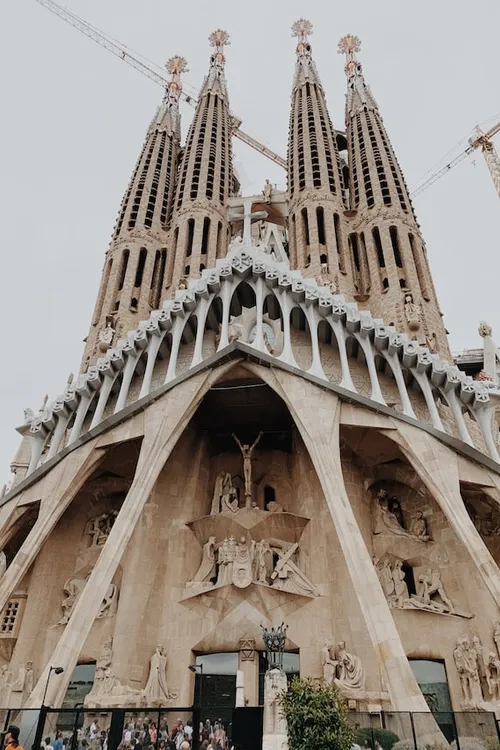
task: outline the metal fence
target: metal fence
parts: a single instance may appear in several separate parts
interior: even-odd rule
[[[14,709],[0,710],[0,728],[6,729],[10,723],[20,727],[19,741],[25,750],[41,750],[47,742],[52,743],[58,734],[63,742],[63,750],[116,750],[129,731],[132,737],[146,726],[151,732],[142,740],[136,739],[136,750],[162,750],[160,743],[166,732],[170,733],[179,720],[185,725],[190,721],[193,727],[193,750],[199,746],[199,724],[208,718],[213,722],[218,720],[220,711],[195,707],[174,707],[166,709],[37,709],[30,710]],[[374,714],[349,711],[348,717],[354,733],[354,750],[399,750],[438,750],[450,746],[455,750],[500,750],[500,737],[498,724],[493,713],[481,712],[452,712],[426,713],[385,712]],[[225,732],[227,748],[232,748],[233,730],[247,710],[241,708],[224,712],[221,719]],[[248,710],[246,719],[247,735],[253,735],[251,744],[239,741],[235,750],[260,750],[254,732],[248,732],[248,721],[259,721],[255,708]]]

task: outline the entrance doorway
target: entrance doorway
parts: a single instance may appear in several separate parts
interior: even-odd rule
[[[197,655],[195,662],[196,675],[195,680],[194,703],[199,720],[203,724],[202,739],[210,739],[222,740],[221,745],[226,737],[230,742],[232,738],[232,732],[233,712],[236,701],[236,679],[239,656],[238,652],[221,652],[209,654]]]

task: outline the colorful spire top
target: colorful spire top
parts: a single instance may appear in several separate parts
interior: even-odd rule
[[[361,40],[356,35],[348,34],[338,42],[338,50],[339,54],[346,54],[346,59],[345,70],[348,82],[349,91],[348,98],[348,110],[352,115],[360,107],[367,107],[371,109],[376,109],[378,108],[375,100],[364,80],[362,66],[355,54],[361,49]]]
[[[292,36],[297,37],[299,40],[297,47],[297,55],[303,55],[306,49],[310,50],[308,36],[313,34],[313,28],[312,24],[309,20],[301,18],[296,21],[292,26]]]
[[[227,99],[227,87],[224,74],[225,60],[224,47],[230,44],[229,34],[224,29],[217,29],[211,33],[208,38],[211,45],[214,49],[210,57],[210,67],[209,72],[200,91],[200,96],[203,96],[209,92],[218,93]]]
[[[215,48],[215,53],[213,56],[213,61],[218,67],[223,68],[225,63],[224,46],[228,46],[230,43],[230,38],[228,32],[222,29],[218,29],[212,32],[208,38],[211,46]]]
[[[181,78],[181,74],[188,71],[187,62],[184,57],[176,55],[172,57],[167,61],[166,68],[171,77],[170,81],[167,88],[169,98],[171,102],[178,102],[182,89]]]
[[[291,28],[293,36],[298,38],[298,43],[296,48],[297,58],[297,62],[295,74],[294,89],[303,85],[308,81],[321,86],[321,84],[312,56],[311,46],[309,42],[309,37],[313,32],[313,28],[312,24],[309,20],[301,18],[294,23]]]

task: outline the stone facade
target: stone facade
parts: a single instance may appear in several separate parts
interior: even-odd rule
[[[258,705],[261,627],[288,623],[286,650],[299,655],[300,673],[336,683],[356,710],[429,711],[409,661],[439,661],[445,668],[453,709],[500,709],[500,511],[500,464],[495,416],[500,390],[495,379],[474,381],[441,357],[448,349],[418,230],[401,173],[355,56],[357,41],[350,36],[341,43],[347,53],[349,169],[344,169],[307,39],[311,27],[303,20],[293,27],[299,38],[289,151],[290,195],[235,196],[230,164],[229,119],[223,49],[228,37],[220,29],[211,36],[214,51],[181,162],[174,204],[172,183],[160,169],[168,208],[162,226],[169,254],[164,263],[161,284],[169,289],[169,300],[141,308],[142,322],[119,335],[109,310],[116,270],[105,272],[81,374],[37,413],[26,409],[13,486],[2,497],[0,508],[0,692],[4,705],[38,707],[42,701],[60,707],[76,665],[95,663],[94,685],[85,700],[89,708],[187,706],[194,704],[194,663],[200,655],[237,652],[237,705]],[[289,212],[292,223],[314,215],[317,207],[365,233],[365,244],[330,245],[325,270],[315,234],[309,253],[300,234],[291,235],[288,250],[284,230]],[[392,207],[382,187],[355,191],[354,171],[361,168],[360,132],[370,139],[372,124],[381,143]],[[414,248],[401,239],[400,255],[381,267],[379,250],[366,239],[376,227],[386,252],[393,227],[414,237]],[[126,196],[110,254],[133,248],[126,225],[133,209]],[[183,60],[172,61],[172,88],[158,118],[172,123]],[[322,136],[319,179],[329,181],[330,154],[335,190],[315,184],[315,163],[310,147]],[[164,128],[170,139],[168,169],[174,170],[179,130]],[[308,156],[301,155],[299,127],[305,128],[312,112]],[[149,173],[143,155],[131,183],[132,192]],[[145,280],[154,275],[156,259],[146,250]],[[148,133],[147,150],[159,148],[160,128]],[[186,232],[191,232],[190,267],[186,272]],[[215,139],[216,149],[204,151],[205,132]],[[350,210],[343,181],[351,170]],[[335,238],[335,226],[325,223],[325,238]],[[121,292],[133,292],[127,270]],[[148,208],[140,202],[138,218],[146,222]],[[192,196],[195,183],[203,187],[204,197]],[[50,664],[64,667],[62,674],[49,673]],[[214,241],[213,220],[223,228]],[[266,694],[271,695],[272,674],[268,672]],[[216,195],[207,196],[215,174]]]

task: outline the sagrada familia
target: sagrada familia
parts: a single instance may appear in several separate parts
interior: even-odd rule
[[[143,706],[192,706],[196,701],[196,679],[206,680],[218,658],[234,665],[229,692],[246,707],[262,704],[262,628],[287,623],[285,656],[292,672],[336,683],[354,711],[497,711],[500,707],[500,466],[497,413],[500,391],[496,379],[483,371],[475,379],[453,363],[423,240],[401,168],[359,59],[360,40],[350,34],[341,40],[347,83],[345,131],[334,129],[309,41],[311,24],[302,19],[292,26],[297,42],[289,126],[286,192],[266,183],[261,193],[244,197],[232,168],[232,117],[225,74],[227,32],[212,32],[209,66],[183,146],[179,108],[185,59],[173,56],[167,65],[172,80],[151,123],[119,211],[85,345],[80,374],[62,385],[61,394],[35,411],[26,409],[10,485],[0,504],[0,707],[68,706],[69,689],[83,666],[95,669],[81,703],[90,709]]]

